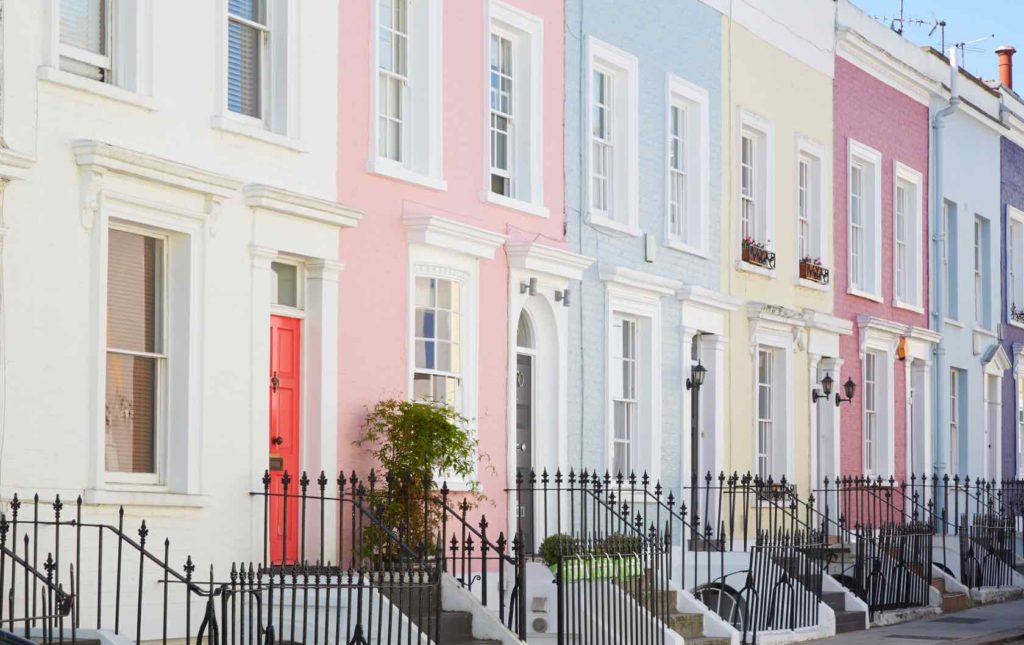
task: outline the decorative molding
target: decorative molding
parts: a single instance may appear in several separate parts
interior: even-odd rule
[[[461,270],[445,265],[422,263],[417,263],[413,265],[413,276],[429,276],[453,280],[464,283],[469,281],[472,276],[469,272]]]
[[[363,217],[363,212],[342,205],[332,201],[262,184],[247,184],[243,190],[246,205],[258,212],[263,211],[273,212],[327,224],[341,228],[355,228]]]
[[[510,268],[551,275],[568,280],[581,280],[583,273],[595,260],[592,258],[576,254],[569,251],[533,242],[513,242],[509,241],[505,245],[506,252]]]
[[[683,286],[680,281],[651,274],[641,271],[616,265],[601,263],[599,267],[599,277],[601,281],[624,289],[642,293],[649,297],[661,297],[675,294]]]
[[[34,158],[28,155],[4,147],[0,147],[0,181],[24,178],[28,171],[35,162]]]
[[[987,350],[982,360],[982,365],[986,373],[1000,376],[1005,372],[1011,369],[1013,365],[1005,350],[1001,344],[996,343]]]
[[[423,244],[461,253],[481,259],[493,259],[496,249],[507,241],[507,236],[453,220],[432,215],[406,215],[403,219],[409,241],[413,244]]]
[[[848,26],[839,26],[837,30],[837,55],[868,73],[880,81],[927,107],[930,96],[941,94],[942,85],[925,75],[870,39]]]
[[[852,335],[853,331],[853,325],[852,321],[834,316],[823,312],[805,308],[803,311],[804,318],[809,329],[839,335]]]
[[[691,303],[724,312],[730,312],[734,311],[742,304],[741,300],[728,295],[717,292],[707,288],[695,285],[687,285],[677,289],[677,298],[685,303]]]

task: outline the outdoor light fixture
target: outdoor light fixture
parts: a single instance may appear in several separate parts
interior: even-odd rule
[[[898,341],[896,353],[897,357],[900,361],[905,361],[907,357],[907,339],[905,336],[901,336]]]
[[[531,296],[537,295],[538,289],[538,279],[535,277],[531,277],[528,282],[522,282],[520,286],[520,293],[527,293]]]
[[[568,288],[561,290],[556,290],[554,294],[556,303],[561,301],[564,307],[570,307],[570,292]]]
[[[699,362],[698,365],[694,366],[691,371],[691,377],[686,379],[686,390],[694,389],[699,390],[704,382],[707,371]]]
[[[852,380],[852,378],[848,378],[848,379],[843,386],[846,398],[842,398],[837,392],[835,398],[837,407],[843,402],[852,402],[855,393],[856,385]]]
[[[820,399],[828,399],[831,395],[834,382],[830,375],[827,374],[821,381],[821,390],[814,388],[812,391],[812,400],[815,404]]]

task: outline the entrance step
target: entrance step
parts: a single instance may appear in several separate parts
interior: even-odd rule
[[[942,602],[941,606],[943,613],[947,613],[959,611],[971,608],[973,604],[969,595],[963,592],[952,592],[947,590],[944,578],[933,578],[930,585],[939,591],[942,598]]]
[[[624,584],[620,584],[624,591],[639,601],[642,606],[648,609],[668,607],[667,623],[670,628],[685,639],[686,645],[730,645],[730,639],[726,637],[716,637],[706,636],[704,630],[704,613],[683,612],[677,611],[678,591],[673,589],[654,589],[646,588],[636,594],[629,581]],[[649,579],[647,574],[640,579]]]
[[[862,610],[845,610],[845,593],[841,592],[824,592],[822,595],[822,601],[834,611],[836,623],[836,634],[865,630],[866,622],[866,613]]]
[[[460,611],[447,611],[442,609],[438,620],[435,603],[440,599],[435,595],[403,594],[398,588],[392,593],[382,589],[382,593],[389,598],[393,605],[403,612],[411,621],[415,621],[418,627],[428,634],[433,632],[434,624],[437,620],[438,632],[438,642],[447,645],[499,645],[499,641],[475,639],[472,632],[473,619],[471,613]]]

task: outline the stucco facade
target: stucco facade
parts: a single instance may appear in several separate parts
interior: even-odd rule
[[[1001,301],[1000,310],[1002,334],[1002,346],[1011,364],[1010,372],[1005,375],[1002,386],[1001,438],[1002,444],[1002,477],[1007,478],[1018,477],[1022,475],[1021,445],[1021,411],[1024,407],[1023,393],[1018,384],[1024,381],[1024,328],[1019,320],[1012,315],[1014,309],[1024,309],[1024,304],[1018,301],[1019,296],[1012,292],[1010,273],[1018,271],[1010,265],[1022,251],[1009,242],[1010,223],[1018,212],[1024,212],[1024,150],[1019,143],[1005,137],[1001,141],[1001,229],[1004,233],[1004,241],[1000,254],[1000,272],[1004,283],[1000,285]],[[1018,107],[1022,104],[1018,99],[1013,101],[1014,107]]]
[[[514,390],[517,325],[522,311],[527,310],[537,342],[536,411],[534,456],[536,470],[565,468],[566,339],[568,319],[577,309],[574,293],[567,308],[556,297],[587,263],[563,250],[563,160],[561,147],[545,144],[562,138],[563,15],[560,3],[526,0],[504,3],[424,3],[417,38],[429,49],[408,53],[425,67],[411,69],[411,99],[432,115],[424,124],[412,123],[407,135],[425,150],[411,152],[436,159],[422,169],[381,162],[377,139],[378,14],[374,4],[352,0],[341,3],[339,71],[339,155],[336,167],[339,201],[354,204],[368,214],[360,235],[340,243],[351,277],[340,284],[340,308],[358,312],[341,322],[338,348],[339,460],[346,468],[367,469],[372,465],[353,443],[360,435],[366,411],[381,399],[414,397],[416,277],[453,281],[461,286],[460,364],[454,370],[459,381],[456,405],[470,420],[478,438],[481,457],[477,477],[496,510],[487,513],[496,532],[502,530],[503,494],[514,476],[515,456]],[[500,13],[526,30],[532,77],[519,87],[531,87],[533,141],[525,150],[543,150],[531,169],[531,199],[495,203],[489,192],[489,81],[491,21]],[[520,288],[533,277],[538,281],[536,296]]]
[[[645,471],[676,491],[695,463],[700,471],[721,470],[727,383],[726,362],[728,331],[725,321],[733,303],[720,296],[721,266],[718,256],[722,227],[720,166],[722,157],[719,13],[696,1],[672,2],[659,0],[642,12],[626,12],[612,0],[570,0],[566,6],[566,122],[574,125],[565,131],[567,236],[575,252],[597,259],[581,283],[579,305],[570,319],[570,462],[586,468]],[[593,108],[593,71],[607,62],[600,57],[607,56],[633,68],[616,79],[615,89],[629,92],[636,105],[635,113],[622,121],[635,141],[636,153],[627,160],[637,196],[625,231],[595,215],[589,114]],[[636,322],[641,350],[637,360],[647,386],[637,402],[639,420],[632,457],[624,464],[615,462],[613,443],[615,433],[613,376],[618,369],[613,326],[622,319]],[[672,107],[682,105],[689,116],[686,127],[689,189],[700,193],[684,216],[701,227],[691,243],[674,235],[670,226]],[[703,433],[697,444],[691,444],[693,396],[685,386],[696,357],[709,372],[699,400],[698,432]],[[660,17],[655,23],[649,19],[652,11]]]
[[[839,354],[839,335],[849,333],[849,324],[832,315],[835,280],[824,285],[799,278],[801,251],[798,247],[798,159],[810,158],[812,182],[820,188],[814,215],[820,216],[811,234],[814,239],[832,240],[833,62],[805,52],[784,51],[779,43],[831,45],[833,12],[831,8],[802,17],[800,38],[784,38],[747,14],[722,18],[722,76],[729,81],[723,92],[723,109],[728,116],[723,123],[723,230],[720,251],[723,262],[723,290],[743,304],[730,320],[729,336],[737,340],[729,357],[730,401],[726,426],[731,428],[725,459],[730,469],[789,481],[806,491],[820,459],[834,463],[833,449],[819,445],[816,429],[826,427],[838,437],[838,418],[833,404],[811,403],[812,390],[825,373],[831,374],[837,388],[847,376],[834,364]],[[743,260],[745,183],[744,168],[752,158],[755,178],[749,191],[755,218],[763,218],[762,224],[750,226],[751,236],[776,255],[773,271]],[[812,245],[814,255],[831,271],[837,261],[829,244]]]
[[[930,383],[931,350],[936,337],[928,329],[927,306],[928,228],[929,106],[887,83],[842,55],[836,61],[835,92],[835,142],[834,155],[836,284],[835,313],[852,322],[854,334],[839,341],[845,374],[860,385],[860,396],[841,409],[843,431],[840,448],[841,474],[869,474],[902,478],[911,471],[920,473],[930,469],[931,412],[933,399]],[[881,292],[877,299],[854,294],[850,274],[850,167],[856,161],[851,146],[865,146],[879,152],[881,224],[875,243],[880,250]],[[874,384],[878,405],[866,404],[865,360],[867,352],[875,352]],[[898,243],[901,266],[898,287],[895,272]],[[865,422],[870,413],[873,417],[869,437],[865,440]],[[897,189],[900,193],[899,223],[896,210]],[[846,49],[855,62],[854,45]],[[904,356],[897,356],[902,341]]]

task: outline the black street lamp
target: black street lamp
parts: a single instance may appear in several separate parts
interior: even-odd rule
[[[812,400],[815,404],[819,399],[827,399],[831,396],[834,383],[834,381],[830,375],[826,375],[821,382],[821,391],[816,388],[812,390]],[[847,379],[843,386],[845,397],[844,399],[838,392],[835,395],[835,403],[837,407],[843,402],[852,402],[856,388],[856,384],[852,381],[852,377]]]
[[[693,367],[691,371],[691,377],[686,379],[686,390],[694,389],[699,390],[702,386],[704,382],[707,370],[699,362],[698,365]]]
[[[852,402],[856,389],[856,385],[852,380],[852,378],[849,378],[843,386],[846,398],[842,398],[837,392],[835,398],[837,407],[843,402]]]

